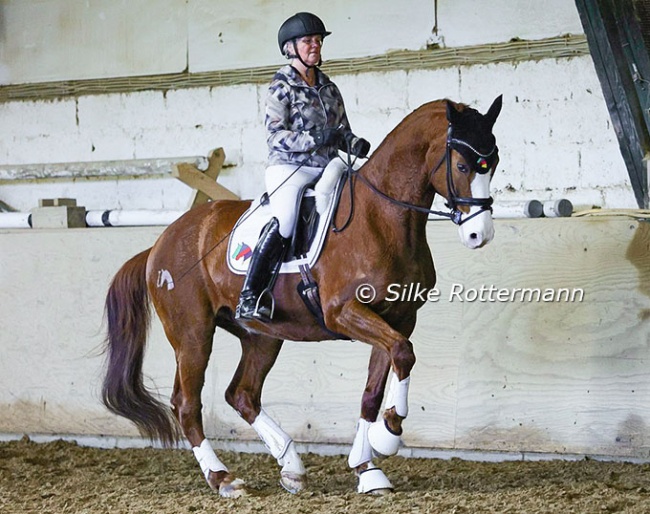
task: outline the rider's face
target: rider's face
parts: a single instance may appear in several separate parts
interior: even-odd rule
[[[317,65],[321,58],[321,49],[323,42],[321,35],[312,35],[310,36],[305,36],[298,39],[296,43],[297,48],[296,49],[303,61],[309,66]]]

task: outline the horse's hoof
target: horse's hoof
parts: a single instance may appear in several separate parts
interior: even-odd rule
[[[358,485],[357,492],[362,494],[385,495],[391,493],[393,489],[392,484],[380,468],[369,462],[367,468],[358,473]]]
[[[393,493],[393,489],[389,488],[378,488],[380,489],[375,489],[366,493],[366,494],[373,495],[382,496],[389,495]]]
[[[232,481],[223,481],[219,486],[219,493],[221,497],[228,498],[237,498],[242,497],[247,495],[246,491],[244,487],[244,481],[240,479],[236,479]]]
[[[305,487],[306,483],[306,475],[302,475],[294,473],[286,472],[282,472],[280,482],[281,486],[287,491],[292,494],[297,494],[302,491]]]

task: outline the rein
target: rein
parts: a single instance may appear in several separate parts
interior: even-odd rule
[[[458,195],[453,180],[451,165],[451,156],[452,144],[462,145],[468,148],[478,155],[483,158],[488,157],[496,151],[496,144],[488,154],[481,154],[466,142],[452,137],[452,127],[449,123],[445,152],[443,156],[430,173],[431,178],[446,160],[446,177],[448,192],[447,205],[451,211],[449,212],[434,210],[399,200],[388,195],[380,190],[366,178],[357,171],[356,176],[376,194],[394,204],[402,207],[429,215],[431,214],[448,218],[455,224],[459,226],[485,211],[492,211],[493,197],[481,198],[462,197]],[[456,207],[461,206],[477,206],[481,209],[462,220],[463,212]],[[348,180],[352,180],[350,175]]]

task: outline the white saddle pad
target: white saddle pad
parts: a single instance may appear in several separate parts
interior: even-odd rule
[[[229,269],[236,274],[246,274],[254,250],[262,230],[272,217],[271,210],[269,204],[262,205],[261,201],[263,194],[259,198],[255,199],[249,208],[236,223],[229,240],[227,262]],[[340,180],[334,193],[330,195],[330,200],[325,212],[319,218],[316,234],[307,254],[304,258],[285,262],[281,266],[280,273],[298,273],[300,264],[307,264],[311,267],[316,263],[323,246],[335,207],[335,199],[338,195],[338,190],[344,181]],[[313,189],[309,189],[305,192],[305,196],[315,196]]]

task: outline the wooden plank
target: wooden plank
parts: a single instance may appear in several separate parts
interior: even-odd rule
[[[78,179],[109,180],[131,178],[144,179],[167,178],[171,177],[172,165],[184,162],[196,162],[204,158],[201,156],[183,156],[185,157],[102,161],[54,163],[22,164],[0,164],[0,184],[9,184],[28,181],[44,181]]]
[[[438,272],[440,300],[422,307],[412,339],[417,358],[411,381],[410,411],[404,426],[404,442],[411,447],[457,450],[578,453],[647,458],[650,444],[650,223],[619,217],[496,220],[496,239],[482,250],[470,251],[459,243],[456,227],[447,222],[429,222],[427,234]],[[108,413],[96,399],[104,358],[87,350],[102,345],[100,327],[106,290],[116,270],[125,260],[153,243],[163,229],[157,226],[106,230],[0,231],[0,305],[0,349],[0,406],[10,415],[0,418],[0,433],[138,435],[132,425]],[[369,347],[360,342],[286,343],[269,377],[262,397],[265,408],[296,441],[319,444],[351,444],[366,376]],[[224,394],[239,361],[240,342],[218,329],[202,396],[206,434],[211,438],[258,442],[256,434],[224,401]],[[500,301],[450,301],[450,292],[456,284],[469,288],[575,287],[585,289],[583,302]],[[153,320],[144,367],[148,380],[167,402],[174,381],[174,356],[158,319]],[[75,263],[75,280],[70,280],[70,263]],[[29,359],[35,352],[44,357],[39,360]],[[43,259],[43,248],[49,248],[48,259]],[[69,366],[81,358],[84,366]]]
[[[4,201],[0,200],[0,212],[17,212],[16,209],[15,209],[6,203]]]
[[[225,153],[221,147],[212,152],[208,159],[209,165],[207,170],[203,172],[194,165],[189,163],[179,163],[172,166],[172,175],[191,187],[197,190],[197,194],[192,203],[191,207],[206,202],[210,199],[215,200],[225,199],[238,200],[239,197],[223,186],[216,182],[225,158]]]
[[[463,319],[464,329],[458,385],[458,412],[455,444],[456,448],[513,451],[529,448],[544,452],[598,453],[632,455],[646,447],[650,441],[648,432],[631,434],[630,425],[635,419],[650,420],[650,407],[647,402],[650,386],[647,315],[649,304],[647,291],[641,290],[650,273],[650,223],[622,221],[618,223],[589,220],[585,225],[571,218],[567,223],[542,221],[538,223],[499,225],[499,232],[517,229],[516,245],[491,245],[476,259],[466,280],[468,287],[490,282],[502,287],[582,288],[585,292],[584,301],[549,302],[469,303]]]
[[[440,302],[426,304],[420,312],[417,327],[411,338],[418,358],[411,380],[410,412],[405,424],[404,441],[412,447],[486,451],[519,451],[637,456],[645,454],[650,441],[650,376],[647,320],[650,303],[650,261],[650,224],[623,218],[555,219],[497,221],[496,241],[474,253],[459,245],[455,227],[445,222],[431,222],[427,229],[439,276]],[[362,343],[288,343],[270,375],[263,399],[268,411],[298,442],[351,443],[365,377],[367,349]],[[236,366],[238,343],[225,343],[221,336],[214,348],[217,365],[209,372],[209,396],[219,401],[207,404],[209,436],[256,441],[256,434],[220,399]],[[494,285],[499,288],[582,288],[586,293],[582,302],[460,302],[448,300],[453,286],[472,288]]]
[[[76,199],[68,198],[54,198],[52,199],[39,199],[39,207],[54,207],[59,206],[76,207],[77,203]]]

